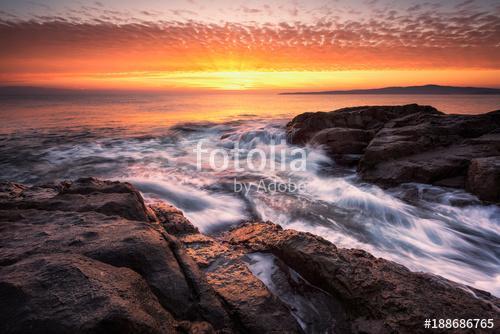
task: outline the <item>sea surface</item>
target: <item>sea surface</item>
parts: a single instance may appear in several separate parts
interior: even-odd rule
[[[419,184],[407,184],[385,190],[360,180],[354,170],[338,167],[319,150],[306,147],[306,167],[298,171],[287,167],[295,157],[294,148],[285,143],[284,125],[295,115],[308,111],[328,111],[343,107],[363,105],[391,105],[413,103],[431,105],[446,113],[475,114],[500,109],[500,96],[346,95],[287,95],[244,93],[187,94],[162,94],[52,96],[33,98],[0,98],[0,179],[33,184],[90,176],[131,182],[139,188],[148,201],[166,200],[183,210],[186,216],[205,233],[217,233],[249,219],[270,220],[285,227],[313,233],[334,242],[339,247],[360,248],[418,271],[429,272],[500,295],[500,206],[482,204],[473,196],[462,191]],[[268,161],[275,149],[285,153],[274,156],[274,169],[270,163],[258,170],[243,166],[243,171],[235,167],[235,159],[247,159],[252,149],[261,149]],[[300,190],[267,191],[272,184],[304,184]],[[221,167],[227,162],[227,168],[217,169],[210,168],[210,151],[219,150],[212,158]],[[200,143],[205,151],[200,167],[196,148]],[[235,185],[245,185],[250,190],[235,192]],[[236,145],[241,150],[233,154]]]

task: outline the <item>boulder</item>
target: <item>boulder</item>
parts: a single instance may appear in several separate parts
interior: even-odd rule
[[[358,129],[342,128],[328,128],[320,131],[311,138],[310,143],[314,145],[325,145],[325,146],[329,153],[336,154],[361,154],[373,137],[373,134],[368,131]]]
[[[123,333],[171,333],[175,331],[173,317],[162,307],[144,279],[131,269],[116,267],[77,254],[39,254],[19,261],[12,265],[0,267],[0,326],[2,333]]]
[[[293,144],[306,144],[316,134],[322,130],[330,128],[344,128],[377,131],[385,125],[385,123],[393,119],[417,113],[429,115],[440,115],[441,113],[431,106],[422,106],[414,104],[399,106],[365,106],[344,108],[328,112],[310,112],[301,114],[292,119],[286,126],[288,140]]]
[[[340,249],[320,237],[283,228],[268,222],[249,222],[217,236],[202,235],[177,208],[158,202],[147,205],[132,185],[93,179],[82,179],[74,182],[29,187],[13,183],[0,183],[0,333],[11,333],[295,333],[424,333],[423,321],[427,318],[491,318],[498,324],[500,301],[489,293],[455,283],[431,274],[415,273],[396,263],[374,257],[362,250]],[[478,175],[487,174],[489,161],[477,161]],[[79,200],[71,202],[67,196],[78,196]]]
[[[275,332],[280,333],[299,333],[303,331],[284,303],[273,294],[269,290],[249,269],[244,259],[246,254],[230,247],[209,236],[203,235],[183,216],[181,212],[161,204],[154,204],[153,209],[159,217],[169,217],[168,221],[160,218],[160,223],[173,232],[185,246],[187,252],[205,273],[208,282],[222,300],[232,311],[233,316],[238,319],[239,328],[242,332],[261,333]]]
[[[238,227],[225,235],[225,240],[232,245],[245,246],[249,252],[271,252],[312,284],[327,292],[341,304],[351,331],[355,333],[427,333],[423,325],[425,318],[450,319],[492,318],[496,324],[500,319],[500,300],[486,292],[452,282],[441,277],[425,273],[415,273],[396,263],[375,257],[364,251],[356,249],[340,249],[320,237],[291,230],[284,230],[275,224],[262,222],[255,222]]]
[[[98,212],[108,216],[119,216],[131,220],[148,221],[153,220],[151,210],[147,208],[139,192],[128,183],[112,181],[102,181],[95,178],[82,178],[73,182],[64,182],[60,184],[51,184],[32,187],[24,189],[20,193],[18,188],[22,186],[11,183],[3,183],[2,190],[6,198],[11,200],[2,202],[3,208],[18,209],[40,209],[46,211],[92,212]]]
[[[500,127],[500,112],[494,112],[481,115],[468,116],[456,115],[451,115],[431,118],[408,123],[403,120],[397,120],[388,126],[381,129],[367,147],[363,156],[358,166],[358,170],[364,180],[391,186],[406,182],[416,182],[440,185],[447,185],[447,181],[451,178],[455,178],[454,186],[464,188],[469,166],[473,159],[500,155],[500,132],[496,132]],[[474,193],[474,188],[468,188]]]
[[[357,164],[357,169],[364,180],[386,186],[393,186],[408,182],[418,182],[451,187],[464,188],[483,199],[498,201],[494,190],[478,187],[470,175],[479,172],[475,164],[469,174],[469,167],[474,160],[492,157],[500,155],[500,110],[480,115],[446,115],[429,106],[407,105],[405,106],[384,106],[345,108],[326,113],[305,113],[294,118],[287,126],[287,139],[294,144],[307,144],[321,146],[338,164]],[[493,178],[495,168],[492,164],[486,173]],[[490,196],[484,192],[494,191]]]
[[[108,271],[116,267],[116,275],[120,275],[118,268],[125,268],[139,276],[162,309],[170,318],[182,321],[207,321],[216,329],[223,330],[231,327],[232,323],[226,310],[194,262],[184,254],[181,245],[160,226],[152,210],[146,207],[141,195],[129,184],[89,179],[81,179],[72,184],[66,183],[55,186],[26,187],[10,183],[0,186],[0,262],[3,271],[9,269],[23,271],[25,267],[17,267],[17,264],[35,257],[65,254],[77,255],[91,264],[100,263],[105,264]],[[65,281],[63,276],[52,276],[52,284],[63,285],[66,290],[80,290],[79,282]],[[109,326],[120,328],[121,319],[110,314],[102,316],[110,319]],[[29,309],[31,301],[27,298],[20,308]],[[110,299],[114,298],[113,293],[119,294],[119,290],[109,289]],[[93,299],[89,299],[89,303],[82,307],[93,309]],[[144,302],[144,299],[130,300],[130,305]],[[5,275],[1,271],[0,282],[4,282]],[[91,294],[93,290],[88,289],[84,292]],[[159,326],[156,331],[163,332]]]
[[[492,157],[473,159],[470,164],[467,174],[467,189],[478,196],[481,200],[493,202],[500,202],[500,156],[496,156]]]

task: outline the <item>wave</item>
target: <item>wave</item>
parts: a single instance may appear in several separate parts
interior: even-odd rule
[[[177,206],[204,233],[215,233],[247,219],[257,218],[274,221],[284,227],[312,233],[324,237],[341,247],[365,249],[371,253],[400,263],[414,270],[430,272],[500,295],[500,206],[483,205],[473,196],[462,191],[417,184],[408,184],[386,190],[360,181],[353,170],[336,167],[322,151],[306,146],[306,164],[303,170],[284,168],[294,157],[294,147],[285,142],[284,121],[248,117],[223,123],[204,122],[180,124],[153,135],[137,136],[118,136],[111,130],[112,135],[93,139],[85,130],[80,137],[74,133],[57,136],[40,133],[27,137],[12,137],[3,142],[1,164],[3,178],[30,183],[88,176],[95,176],[129,181],[138,187],[148,199],[163,199]],[[261,149],[267,159],[271,158],[272,148],[276,150],[284,149],[287,154],[274,157],[276,169],[268,168],[255,170],[244,164],[241,172],[234,165],[235,159],[247,160],[252,149]],[[197,167],[196,147],[200,140],[208,151],[219,149],[227,153],[228,168],[220,171],[210,169],[210,154],[203,155],[201,171]],[[259,191],[257,185],[263,184],[292,182],[306,185],[298,191],[268,192]],[[245,193],[234,193],[233,182],[255,186]],[[214,158],[218,164],[222,163],[222,154]],[[236,145],[241,149],[236,156],[232,151]]]

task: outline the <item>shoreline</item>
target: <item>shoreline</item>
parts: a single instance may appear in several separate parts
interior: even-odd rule
[[[416,254],[421,250],[403,239],[421,230],[422,249],[438,247],[462,234],[495,244],[495,237],[463,220],[454,232],[452,217],[442,221],[433,216],[434,207],[443,204],[439,196],[446,196],[450,209],[472,206],[485,207],[476,213],[457,211],[456,216],[486,217],[492,221],[498,203],[500,144],[500,110],[474,116],[446,115],[432,107],[413,104],[398,106],[368,106],[297,115],[282,129],[262,121],[260,129],[239,124],[216,132],[218,124],[193,124],[175,127],[161,138],[136,138],[139,149],[121,138],[118,146],[95,147],[106,155],[101,157],[89,148],[76,165],[74,151],[61,152],[54,161],[63,157],[75,165],[75,169],[64,167],[74,173],[92,170],[95,162],[113,163],[108,151],[130,154],[135,160],[153,162],[148,155],[132,155],[142,151],[154,153],[167,147],[175,147],[170,158],[177,154],[181,140],[207,132],[212,136],[202,148],[219,149],[221,144],[227,149],[237,142],[249,150],[258,144],[267,149],[275,139],[286,138],[293,148],[312,149],[314,163],[325,164],[324,156],[313,155],[322,150],[330,159],[322,171],[329,179],[316,175],[316,170],[298,169],[318,192],[304,202],[287,202],[292,194],[301,197],[305,191],[292,192],[289,183],[284,191],[271,191],[285,200],[276,204],[276,212],[288,214],[292,223],[306,217],[310,226],[327,226],[320,220],[324,211],[353,230],[353,236],[332,228],[327,234],[309,233],[266,221],[244,219],[247,210],[253,210],[254,217],[266,216],[240,198],[252,198],[252,174],[247,170],[239,186],[244,195],[228,196],[216,175],[204,172],[200,177],[213,177],[207,184],[220,186],[219,192],[147,178],[137,179],[136,187],[129,183],[86,178],[58,183],[27,186],[10,182],[0,183],[0,293],[8,300],[0,311],[1,332],[20,333],[39,327],[41,332],[96,332],[119,328],[124,332],[177,333],[314,333],[323,332],[383,334],[388,332],[425,333],[425,319],[499,319],[500,300],[489,292],[430,273],[436,263],[450,264],[446,258],[425,262],[432,252],[421,254],[419,267],[430,267],[423,271],[411,271],[399,261],[391,261],[345,245],[352,240],[371,245],[395,233],[399,237],[386,243],[387,248],[401,246],[397,259]],[[474,250],[481,256],[490,256],[485,246],[470,249],[467,243],[463,248],[447,246],[445,250],[459,259]],[[352,184],[335,174],[341,166],[347,166],[354,176],[378,190],[359,184]],[[486,278],[489,262],[482,267],[460,267],[460,273],[480,272]],[[199,232],[215,221],[226,227],[213,234]],[[395,201],[384,188],[396,186],[403,192]],[[172,201],[185,205],[197,219],[192,221]],[[332,234],[339,234],[333,239],[346,238],[341,247],[327,240]],[[139,190],[159,195],[146,203]],[[423,185],[442,187],[442,193],[434,194]],[[311,216],[306,216],[300,207],[310,203]],[[452,196],[453,189],[470,192],[465,196]],[[402,186],[413,182],[421,185],[407,189]],[[195,162],[187,156],[185,168]],[[238,222],[232,226],[222,219]],[[181,146],[186,152],[193,146]]]
[[[291,333],[304,331],[333,329],[343,333],[365,331],[372,333],[401,332],[424,333],[423,318],[493,318],[498,323],[500,300],[487,292],[464,286],[431,274],[415,273],[396,263],[371,256],[366,251],[338,248],[329,242],[312,234],[282,229],[271,222],[249,222],[215,237],[203,235],[176,208],[161,202],[147,206],[138,191],[129,184],[87,178],[61,184],[31,187],[8,183],[1,186],[2,256],[3,264],[0,270],[0,289],[3,295],[13,296],[0,313],[0,327],[6,332],[22,332],[36,323],[46,330],[59,331],[97,330],[119,325],[124,330],[143,328],[153,333],[165,331],[194,333],[198,330],[263,333],[278,330]],[[79,295],[68,294],[54,310],[36,305],[47,305],[55,295],[79,290]],[[274,268],[276,282],[259,275],[259,267]],[[95,268],[108,278],[103,280],[94,275]],[[29,317],[23,316],[25,307],[33,309]],[[139,286],[146,305],[137,295]],[[40,291],[40,284],[51,287]],[[73,269],[85,274],[75,276]],[[122,316],[113,316],[119,308]],[[128,285],[127,293],[119,292]],[[271,260],[273,267],[265,266]]]

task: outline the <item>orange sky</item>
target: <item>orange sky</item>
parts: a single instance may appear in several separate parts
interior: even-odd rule
[[[451,7],[444,10],[425,10],[414,6],[398,11],[366,9],[364,14],[326,15],[321,18],[311,18],[297,10],[296,20],[283,21],[274,12],[267,23],[265,16],[260,15],[261,22],[245,20],[209,22],[204,18],[196,17],[172,20],[152,19],[128,20],[135,15],[123,13],[115,18],[96,16],[95,11],[79,18],[63,14],[55,16],[20,17],[0,11],[0,85],[34,85],[81,88],[186,89],[216,89],[229,90],[252,89],[299,89],[304,90],[366,88],[395,85],[441,84],[498,87],[500,74],[500,19],[498,8],[488,13],[481,7]],[[257,13],[258,9],[246,8],[245,13]]]

